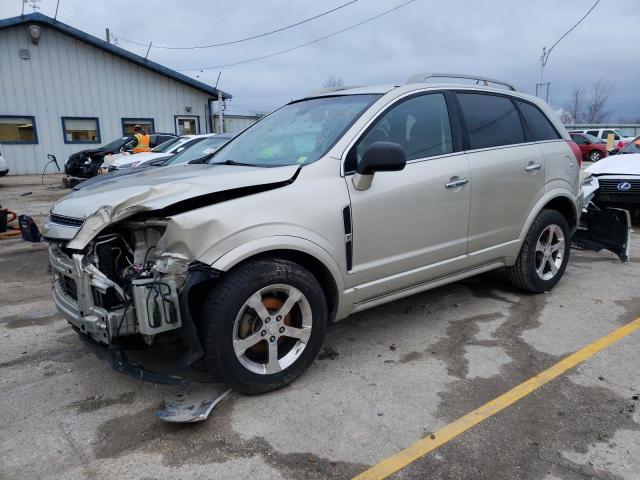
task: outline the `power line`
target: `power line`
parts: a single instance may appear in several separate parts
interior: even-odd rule
[[[595,8],[599,4],[600,0],[597,0],[589,10],[581,17],[579,21],[575,24],[565,33],[553,44],[542,58],[543,65],[546,65],[550,54],[554,47],[581,23]]]
[[[156,49],[177,50],[182,50],[203,49],[230,45],[240,43],[274,34],[303,24],[334,12],[354,3],[355,3],[359,0],[352,0],[348,2],[316,15],[297,22],[274,30],[251,36],[235,40],[215,44],[196,46],[177,46],[155,45],[152,47]],[[146,47],[148,45],[146,44],[130,40],[119,35],[118,38],[129,43]]]
[[[224,68],[240,65],[265,59],[293,51],[294,50],[305,47],[345,32],[372,21],[408,5],[415,2],[417,0],[409,0],[393,8],[376,15],[360,22],[332,33],[299,45],[289,48],[258,57],[247,59],[240,61],[227,64],[207,67],[183,69],[178,71],[184,72],[193,71],[200,71]]]

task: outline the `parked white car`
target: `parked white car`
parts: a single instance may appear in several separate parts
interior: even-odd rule
[[[9,167],[7,162],[2,155],[2,147],[0,144],[0,176],[2,176],[6,175],[9,171]]]
[[[169,157],[184,150],[194,144],[205,138],[215,134],[201,134],[199,135],[184,135],[167,141],[161,144],[147,152],[132,154],[125,152],[108,156],[105,159],[105,164],[102,168],[107,168],[111,171],[135,167],[143,163],[160,158]]]

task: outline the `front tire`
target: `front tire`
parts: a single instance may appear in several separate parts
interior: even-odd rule
[[[515,265],[507,268],[507,273],[512,284],[518,288],[530,292],[539,293],[551,290],[557,284],[564,272],[569,259],[570,247],[570,231],[568,223],[564,216],[559,211],[543,209],[532,224],[525,238]]]
[[[600,161],[602,157],[602,153],[600,151],[596,150],[592,151],[591,151],[589,155],[589,161],[594,162]]]
[[[296,263],[281,259],[263,259],[246,263],[229,272],[209,295],[204,307],[200,328],[207,366],[227,384],[241,393],[258,394],[277,389],[289,384],[304,372],[317,356],[325,337],[328,320],[328,310],[325,295],[316,278],[307,270]]]

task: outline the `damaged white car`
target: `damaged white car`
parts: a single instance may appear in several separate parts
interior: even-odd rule
[[[640,217],[640,136],[625,146],[618,154],[604,159],[586,168],[585,172],[586,176],[582,183],[584,211],[582,217],[582,226],[589,229],[588,237],[584,238],[585,233],[579,229],[574,236],[574,243],[579,246],[593,250],[607,249],[613,251],[624,261],[629,260],[630,252],[629,232],[632,219],[639,223]]]
[[[202,163],[160,168],[110,180],[76,191],[54,204],[45,227],[55,279],[53,293],[58,308],[81,336],[112,350],[114,368],[144,379],[170,382],[180,378],[130,366],[124,353],[127,338],[143,338],[148,345],[165,335],[180,335],[186,349],[178,368],[200,359],[228,385],[251,395],[288,385],[312,363],[322,345],[328,323],[371,307],[493,269],[505,267],[514,285],[534,293],[549,290],[560,280],[568,261],[570,240],[580,217],[580,152],[550,108],[538,99],[518,92],[503,82],[473,78],[480,85],[428,83],[424,80],[440,75],[421,75],[400,86],[367,87],[326,92],[289,103],[244,131]],[[508,89],[486,86],[493,81]]]

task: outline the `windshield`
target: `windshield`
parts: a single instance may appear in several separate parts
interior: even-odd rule
[[[594,136],[589,134],[583,134],[591,143],[600,144],[606,144],[606,142],[605,141]]]
[[[209,160],[210,164],[230,162],[246,163],[258,166],[275,166],[308,164],[317,160],[329,150],[346,130],[380,95],[343,95],[345,96],[323,97],[300,101],[284,106],[253,125],[242,133]]]
[[[130,137],[121,137],[103,146],[102,148],[113,151],[119,150],[123,146],[130,140]]]
[[[211,136],[206,138],[198,139],[192,144],[187,147],[182,151],[173,156],[169,162],[165,165],[174,165],[188,163],[202,158],[213,153],[221,146],[227,142],[230,138],[224,137]]]
[[[177,137],[168,140],[160,144],[151,150],[152,152],[159,153],[165,153],[167,152],[175,146],[178,142],[186,140],[185,139],[185,137]]]
[[[620,150],[619,154],[640,153],[640,136],[638,137],[637,137],[627,144],[624,148]]]

